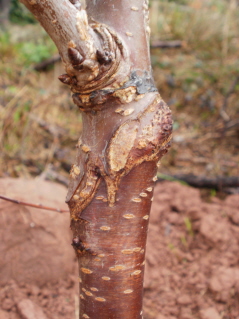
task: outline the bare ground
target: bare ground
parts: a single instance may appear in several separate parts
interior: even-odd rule
[[[157,183],[151,213],[149,234],[147,247],[144,298],[144,319],[239,319],[239,195],[230,195],[224,200],[213,197],[207,202],[203,201],[198,190],[173,182]],[[57,213],[36,210],[0,201],[1,235],[1,257],[0,266],[0,282],[2,286],[0,292],[0,319],[76,319],[78,312],[78,301],[77,294],[78,288],[76,262],[73,254],[67,252],[67,246],[70,248],[69,229],[67,222],[68,216]],[[39,199],[45,202],[46,193],[48,195],[47,204],[53,206],[61,208],[60,199],[66,190],[60,185],[37,180],[37,186],[31,190],[34,194],[33,201]],[[21,180],[1,179],[0,184],[1,193],[12,185],[11,189],[19,197],[24,200],[24,194],[35,185],[36,181],[30,181],[23,189]],[[59,263],[54,265],[54,249]],[[48,240],[52,248],[47,252]],[[35,266],[36,271],[32,272],[30,268]],[[12,258],[10,262],[6,265],[8,258]],[[49,199],[50,189],[53,194]],[[44,218],[38,217],[44,214]]]

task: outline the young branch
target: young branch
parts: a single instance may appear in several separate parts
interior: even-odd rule
[[[51,211],[55,211],[61,213],[69,213],[69,211],[68,210],[64,210],[50,207],[42,205],[43,204],[34,204],[26,202],[19,200],[14,199],[4,196],[0,195],[0,199],[11,202],[17,204],[30,207],[34,207],[34,208],[47,210]]]
[[[94,103],[102,103],[106,100],[105,95],[111,95],[117,85],[117,81],[121,83],[129,73],[129,65],[127,57],[127,52],[121,40],[115,32],[109,27],[92,19],[89,21],[86,11],[77,0],[60,0],[45,0],[41,1],[37,0],[20,0],[34,15],[39,22],[40,22],[57,46],[67,73],[59,77],[62,82],[71,86],[71,90],[74,94],[74,101],[80,107],[84,105],[90,106]],[[106,88],[108,89],[102,92]]]

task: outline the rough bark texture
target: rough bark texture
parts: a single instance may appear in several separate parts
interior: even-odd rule
[[[21,1],[32,11],[56,43],[63,61],[67,73],[59,77],[63,83],[70,85],[73,95],[73,100],[82,112],[83,132],[77,146],[78,150],[76,161],[71,170],[71,180],[67,200],[71,213],[71,226],[73,233],[73,245],[79,259],[80,297],[80,318],[117,319],[142,319],[142,296],[145,250],[148,222],[157,165],[161,157],[166,153],[170,143],[172,126],[171,113],[154,86],[151,71],[148,38],[149,34],[148,19],[148,3],[144,0],[88,0],[86,12],[76,0],[49,0],[45,1],[29,0]]]

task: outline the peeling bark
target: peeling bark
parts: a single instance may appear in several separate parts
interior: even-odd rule
[[[67,199],[71,214],[72,243],[79,260],[80,296],[80,318],[119,319],[142,319],[142,296],[145,249],[149,215],[157,166],[160,159],[167,151],[170,145],[172,126],[171,112],[159,95],[152,80],[148,40],[150,30],[148,24],[148,2],[144,0],[87,0],[87,10],[83,8],[77,0],[42,0],[21,0],[35,15],[55,42],[59,50],[66,72],[58,78],[71,88],[73,100],[82,112],[83,132],[77,144],[77,159],[70,172],[71,179]]]

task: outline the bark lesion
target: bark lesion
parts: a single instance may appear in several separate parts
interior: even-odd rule
[[[107,201],[109,206],[113,206],[116,201],[117,192],[122,178],[128,174],[133,168],[144,162],[151,161],[158,162],[163,155],[167,152],[169,147],[172,133],[172,123],[171,112],[166,103],[161,98],[159,94],[155,94],[154,98],[149,105],[135,115],[130,117],[129,119],[125,118],[122,124],[118,124],[118,126],[112,133],[111,137],[105,150],[99,149],[89,152],[87,161],[83,157],[81,161],[85,161],[85,177],[76,189],[73,194],[79,194],[72,196],[69,202],[73,218],[79,218],[82,211],[85,209],[95,196],[97,189],[103,179],[107,187]],[[101,158],[99,154],[105,154]]]
[[[76,221],[80,219],[80,214],[90,203],[93,199],[96,193],[98,188],[101,181],[101,177],[98,170],[94,163],[90,160],[88,160],[85,166],[85,170],[84,177],[82,178],[77,186],[74,191],[69,201],[67,201],[70,209],[71,219]],[[71,179],[72,179],[71,173],[70,175]]]
[[[103,179],[107,187],[108,203],[112,207],[116,200],[117,191],[122,178],[128,174],[133,168],[144,162],[157,162],[166,153],[170,143],[172,127],[171,113],[166,105],[162,100],[154,85],[150,69],[147,64],[148,58],[148,48],[143,49],[146,56],[145,62],[136,65],[132,58],[133,44],[123,38],[112,27],[96,20],[92,17],[88,17],[86,9],[81,6],[78,0],[63,0],[58,7],[58,2],[53,0],[36,1],[33,6],[31,0],[21,0],[35,15],[58,46],[66,72],[58,78],[70,87],[74,103],[84,112],[86,117],[91,117],[92,122],[97,123],[95,119],[111,113],[113,120],[108,120],[105,137],[107,141],[107,146],[103,145],[98,147],[94,146],[96,135],[91,141],[86,137],[85,145],[79,145],[78,162],[72,168],[70,189],[67,200],[69,204],[72,219],[77,221],[83,209],[87,207],[93,199]],[[142,8],[145,27],[137,26],[143,36],[149,31],[147,23],[148,17],[148,0],[142,0]],[[136,102],[143,97],[150,97],[145,99],[146,106],[141,103],[140,107]],[[91,130],[98,130],[92,125]],[[155,97],[152,102],[150,94]],[[67,11],[71,12],[71,20]],[[136,9],[132,6],[131,11]],[[115,119],[114,116],[122,117]]]
[[[152,103],[134,119],[130,119],[120,126],[110,141],[109,146],[106,152],[107,156],[108,169],[108,173],[105,178],[108,190],[108,201],[110,206],[114,205],[117,190],[122,177],[126,175],[135,167],[146,161],[154,161],[158,162],[163,155],[169,150],[172,133],[172,121],[171,112],[167,105],[161,98],[158,93]]]

